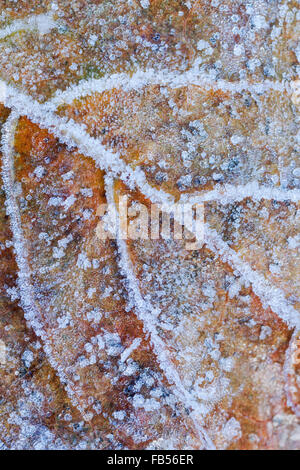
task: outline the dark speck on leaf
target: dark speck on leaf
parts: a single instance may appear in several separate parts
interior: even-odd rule
[[[157,33],[153,35],[152,39],[155,41],[159,41],[160,39],[160,35],[161,34]]]
[[[198,176],[194,178],[194,186],[198,186],[205,185],[207,181],[207,179],[203,176]]]

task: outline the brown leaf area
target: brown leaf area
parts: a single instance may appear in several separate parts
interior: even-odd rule
[[[5,201],[4,192],[1,190],[1,339],[6,347],[6,364],[1,363],[1,403],[1,445],[5,448],[43,448],[46,442],[47,448],[74,445],[80,440],[80,432],[76,432],[78,428],[82,427],[82,419],[77,410],[73,408],[63,387],[49,363],[38,339],[32,330],[26,326],[23,309],[18,305],[18,296],[16,284],[17,270],[12,245],[12,237],[8,218],[5,212]],[[10,112],[1,106],[1,121],[4,122]],[[45,441],[40,437],[44,435]]]
[[[52,349],[50,356],[55,368],[66,372],[65,381],[69,394],[87,422],[86,437],[88,445],[93,446],[100,442],[100,448],[123,447],[136,448],[143,447],[157,436],[167,436],[171,431],[183,444],[196,446],[188,416],[184,425],[178,419],[179,410],[174,413],[174,397],[170,397],[169,386],[162,374],[142,326],[132,311],[125,307],[126,295],[116,264],[117,252],[113,242],[102,242],[98,240],[95,230],[98,218],[95,210],[104,202],[102,173],[95,170],[92,162],[68,151],[49,135],[25,119],[20,119],[15,139],[15,182],[22,182],[22,195],[19,200],[23,231],[28,247],[28,256],[34,291],[34,299],[40,311],[48,348]],[[66,198],[76,194],[76,204],[62,217],[56,207],[49,209],[49,195]],[[135,409],[133,405],[135,395],[142,396],[149,409],[152,402],[158,403],[152,396],[162,396],[159,412]],[[129,363],[120,364],[119,356],[137,337],[140,341],[139,348],[132,353]],[[42,184],[34,176],[35,170],[47,160],[47,173]],[[112,442],[105,443],[105,431],[109,435],[113,427]],[[94,193],[88,198],[79,198],[88,189]],[[68,246],[62,257],[58,253],[59,247],[64,246]],[[81,217],[83,213],[90,215],[83,224]],[[71,174],[72,178],[67,180],[62,176]],[[95,437],[88,437],[91,432],[95,433]],[[92,239],[86,236],[94,233]],[[47,239],[40,235],[47,234]]]
[[[212,83],[270,83],[265,92],[211,87],[197,84],[146,84],[130,88],[114,85],[108,89],[80,94],[68,103],[62,102],[53,112],[64,123],[78,124],[101,145],[97,163],[73,144],[66,145],[56,132],[30,118],[30,110],[18,112],[11,140],[11,155],[5,150],[6,126],[16,109],[0,104],[0,135],[2,142],[0,189],[0,449],[300,449],[300,367],[296,360],[300,332],[286,323],[248,278],[206,242],[196,250],[186,250],[186,240],[133,238],[120,242],[110,235],[102,240],[99,227],[107,218],[102,209],[112,198],[117,208],[121,197],[127,197],[130,227],[136,226],[140,203],[151,212],[151,201],[141,187],[129,185],[118,172],[101,170],[106,151],[111,151],[131,170],[143,171],[150,188],[178,200],[228,186],[242,187],[254,181],[260,188],[287,191],[287,200],[248,196],[232,202],[213,200],[205,203],[205,222],[235,254],[268,284],[282,293],[287,310],[292,307],[299,315],[299,203],[289,200],[289,192],[299,190],[297,105],[287,86],[277,90],[275,84],[296,80],[297,5],[294,1],[264,2],[254,11],[242,2],[145,0],[131,2],[89,1],[84,0],[45,2],[25,1],[15,3],[0,1],[0,79],[36,100],[37,106],[70,86],[124,72],[131,78],[136,71],[169,69],[175,76],[198,64],[203,74],[210,74]],[[28,27],[26,19],[48,14],[56,24],[49,27],[42,22]],[[1,30],[17,24],[26,22],[2,38]],[[108,181],[112,178],[112,193],[109,197]],[[10,161],[13,170],[7,172],[6,162]]]

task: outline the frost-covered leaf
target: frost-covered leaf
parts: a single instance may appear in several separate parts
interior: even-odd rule
[[[300,449],[299,226],[299,8],[296,1],[179,1],[151,0],[114,2],[93,0],[55,1],[0,1],[0,128],[1,132],[0,237],[0,449],[226,449]],[[198,243],[192,250],[186,248],[187,240],[102,237],[103,220],[112,231],[111,219],[102,211],[105,203],[118,213],[119,197],[128,197],[131,229],[136,228],[139,203],[149,210],[152,203],[205,203],[204,241],[191,231],[184,234]],[[172,227],[183,222],[175,218]],[[165,215],[173,211],[164,206]]]

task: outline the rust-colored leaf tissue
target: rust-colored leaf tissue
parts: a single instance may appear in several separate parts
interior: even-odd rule
[[[300,450],[300,237],[299,224],[300,176],[299,141],[300,69],[300,8],[295,0],[0,0],[0,450],[216,450]]]

